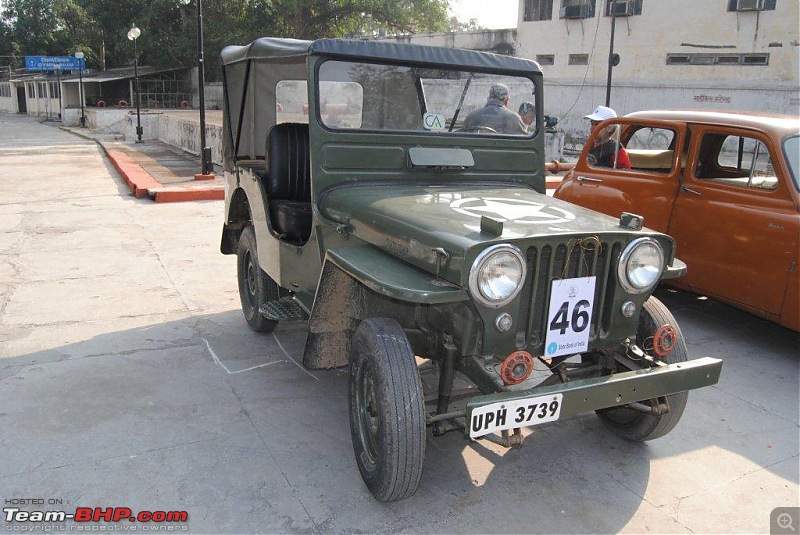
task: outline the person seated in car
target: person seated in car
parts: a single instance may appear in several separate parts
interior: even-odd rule
[[[531,133],[536,130],[536,113],[535,106],[532,102],[526,101],[521,104],[519,108],[518,113],[520,117],[528,132]]]
[[[519,115],[507,108],[509,100],[509,88],[503,84],[493,84],[490,89],[487,101],[484,107],[475,110],[467,115],[464,121],[462,131],[485,132],[494,132],[501,134],[525,135],[527,131]]]
[[[611,125],[607,127],[594,138],[593,144],[589,151],[587,160],[590,165],[596,167],[606,167],[627,170],[631,170],[631,165],[629,156],[625,148],[615,138],[615,134],[617,133],[618,125]],[[593,113],[583,117],[590,121],[591,129],[593,133],[598,124],[605,120],[618,117],[616,113],[612,108],[604,106],[598,106]]]

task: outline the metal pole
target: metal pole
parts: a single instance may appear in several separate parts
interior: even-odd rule
[[[133,39],[134,43],[134,66],[135,70],[136,102],[137,124],[136,132],[137,138],[137,143],[141,143],[143,131],[141,126],[140,115],[140,90],[138,72],[138,64],[137,39]]]
[[[85,127],[85,123],[84,96],[82,77],[83,64],[82,57],[79,61],[79,96],[81,107],[81,120],[80,118],[81,127]]]
[[[205,105],[204,82],[205,78],[204,73],[204,49],[203,26],[202,0],[196,0],[197,4],[197,38],[198,60],[198,86],[200,121],[201,170],[201,175],[206,176],[212,174],[212,170],[210,149],[207,145],[206,140],[206,126]]]
[[[610,5],[611,13],[611,29],[610,44],[608,60],[608,68],[607,81],[605,106],[610,108],[612,74],[614,53],[615,27],[616,15],[615,17],[616,9],[616,0],[612,0]]]
[[[60,66],[56,65],[57,82],[58,86],[59,110],[58,116],[60,120],[62,116],[62,107],[61,82],[61,75],[60,77],[61,70]]]

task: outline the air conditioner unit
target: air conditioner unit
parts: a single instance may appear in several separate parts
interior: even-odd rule
[[[565,19],[583,19],[591,17],[590,10],[590,6],[587,4],[575,4],[577,5],[572,5],[561,8],[560,13],[560,18]]]
[[[609,15],[616,17],[629,17],[634,15],[634,2],[630,0],[625,0],[623,1],[612,1],[609,5],[608,12],[609,10]]]
[[[763,10],[763,0],[736,0],[736,11],[756,11]]]

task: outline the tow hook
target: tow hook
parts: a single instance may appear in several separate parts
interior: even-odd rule
[[[650,355],[644,350],[634,343],[629,339],[625,339],[622,343],[626,351],[625,356],[626,358],[635,363],[641,363],[643,362],[648,364],[650,368],[666,366],[666,363],[657,359]],[[625,364],[618,356],[617,360],[623,364]]]
[[[497,437],[496,435],[486,435],[481,438],[497,444],[504,447],[517,449],[521,448],[524,440],[520,428],[515,428],[510,435],[509,430],[501,430],[501,437]]]

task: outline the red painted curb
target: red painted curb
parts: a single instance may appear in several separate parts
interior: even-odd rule
[[[149,197],[160,203],[205,200],[224,200],[224,186],[211,186],[203,188],[190,187],[184,188],[166,186],[157,180],[123,151],[109,149],[101,144],[111,162],[126,184],[133,195],[137,198]],[[216,175],[196,175],[195,180],[198,176],[204,179],[215,179]]]
[[[156,180],[145,170],[138,164],[133,161],[128,155],[121,151],[111,150],[105,150],[108,156],[115,168],[120,174],[135,197],[142,198],[148,195],[148,190],[153,189],[163,188],[162,184]]]
[[[558,187],[561,183],[563,179],[563,177],[559,177],[549,178],[550,177],[546,178],[546,189],[554,189]]]
[[[151,190],[150,194],[157,203],[163,203],[180,202],[204,200],[224,200],[225,193],[223,188],[208,188],[186,189],[171,189],[165,188],[163,189]]]

